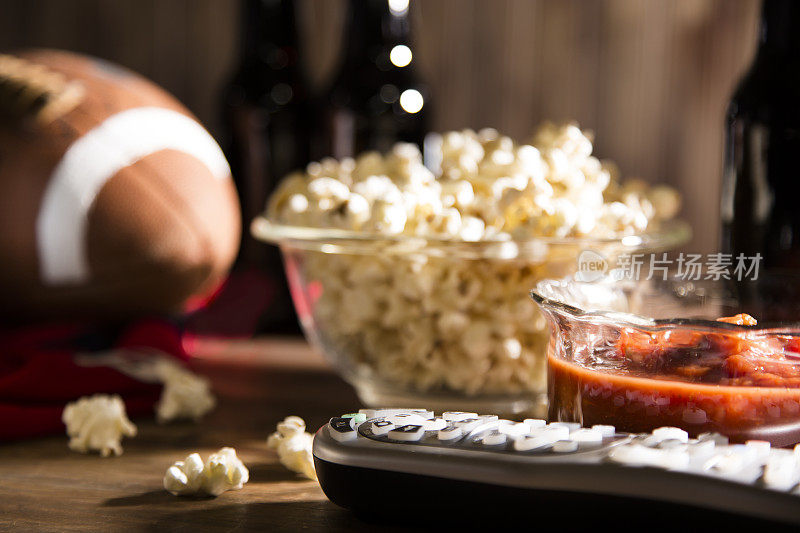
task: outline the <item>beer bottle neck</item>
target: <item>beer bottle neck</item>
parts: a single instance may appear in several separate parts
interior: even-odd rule
[[[292,0],[245,0],[242,12],[242,26],[245,30],[242,45],[242,57],[246,63],[255,64],[264,64],[273,69],[277,70],[296,65],[298,58],[298,35],[295,15],[294,4]]]

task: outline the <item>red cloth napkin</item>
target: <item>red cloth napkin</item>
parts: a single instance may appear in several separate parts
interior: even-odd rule
[[[184,336],[179,328],[171,321],[151,319],[114,327],[102,327],[77,324],[57,324],[30,326],[0,332],[0,441],[32,437],[65,431],[61,416],[65,404],[84,396],[99,393],[118,394],[122,397],[128,414],[133,417],[151,412],[162,388],[160,384],[141,381],[103,363],[103,357],[117,350],[140,352],[144,357],[148,354],[168,355],[184,361],[189,358],[183,346]],[[96,365],[91,361],[97,359]]]

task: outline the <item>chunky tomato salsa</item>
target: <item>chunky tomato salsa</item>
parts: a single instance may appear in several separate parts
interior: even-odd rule
[[[563,353],[564,347],[551,339],[548,361],[550,416],[552,420],[577,421],[585,424],[613,424],[623,431],[644,432],[662,426],[680,426],[694,435],[710,431],[726,434],[733,440],[762,439],[782,446],[800,442],[800,342],[794,337],[724,330],[702,331],[680,328],[656,332],[627,328],[622,330],[617,340],[581,351],[574,346],[568,358]],[[756,320],[746,314],[718,320],[743,325],[756,325]]]

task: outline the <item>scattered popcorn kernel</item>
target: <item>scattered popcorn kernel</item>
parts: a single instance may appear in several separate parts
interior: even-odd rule
[[[178,461],[168,468],[163,480],[164,488],[171,493],[175,495],[196,494],[200,492],[204,481],[204,464],[201,457],[198,453],[192,453],[183,461]]]
[[[134,437],[137,432],[137,428],[127,417],[124,404],[118,394],[113,396],[99,394],[88,397],[84,397],[75,402],[68,403],[62,414],[62,420],[67,427],[67,433],[70,438],[69,448],[74,451],[85,453],[92,451],[98,451],[102,457],[108,457],[112,453],[118,456],[122,454],[121,440],[123,436]]]
[[[296,416],[289,416],[277,425],[277,431],[268,437],[267,444],[268,448],[277,451],[280,462],[288,469],[312,480],[317,480],[313,460],[312,450],[313,436],[305,431],[306,427],[304,420]]]
[[[164,385],[160,399],[156,406],[156,413],[159,423],[186,418],[197,421],[216,406],[216,401],[210,390],[210,383],[206,378],[199,376],[188,370],[176,362],[165,359],[160,359],[156,372]]]
[[[240,490],[249,479],[249,471],[236,454],[235,450],[229,447],[225,447],[210,456],[204,463],[198,453],[189,454],[184,461],[178,461],[168,468],[163,479],[164,489],[175,495],[186,495],[205,494],[217,496],[228,490]]]

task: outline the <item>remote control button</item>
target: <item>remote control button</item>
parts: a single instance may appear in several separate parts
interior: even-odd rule
[[[689,445],[684,443],[677,439],[667,439],[658,443],[658,448],[663,449],[677,450],[684,451],[688,451]]]
[[[340,417],[343,418],[350,418],[352,421],[351,425],[356,430],[362,423],[366,421],[366,415],[362,413],[348,413],[350,414],[345,414]]]
[[[546,436],[551,439],[551,443],[559,440],[566,440],[569,438],[570,430],[566,427],[561,425],[555,426],[551,424],[544,427],[535,429],[529,432],[529,435],[534,436]]]
[[[745,446],[753,450],[756,456],[756,460],[764,464],[769,456],[771,448],[771,444],[767,441],[753,440],[749,440],[745,442]]]
[[[377,436],[381,436],[385,435],[397,426],[393,423],[388,420],[383,419],[371,423],[371,430],[373,434]]]
[[[446,421],[451,422],[455,422],[462,421],[467,419],[478,418],[478,414],[473,412],[463,412],[454,411],[450,412],[444,412],[441,417]]]
[[[416,425],[422,425],[426,419],[422,416],[418,414],[412,413],[398,413],[396,414],[389,415],[384,418],[399,426],[411,424]]]
[[[618,446],[609,452],[608,457],[611,461],[622,464],[632,466],[650,466],[667,469],[673,469],[678,470],[687,468],[689,464],[689,457],[688,453],[657,449],[634,443]]]
[[[763,480],[765,485],[770,488],[778,490],[787,491],[791,489],[800,482],[800,468],[796,459],[790,451],[788,454],[773,454],[768,459],[764,469]]]
[[[710,441],[714,442],[716,446],[727,446],[729,443],[729,439],[726,437],[718,433],[704,433],[699,435],[697,440],[703,442]]]
[[[688,450],[693,459],[699,460],[706,459],[711,456],[715,452],[716,444],[714,440],[704,440],[698,442],[690,447]]]
[[[738,478],[740,475],[744,475],[750,466],[755,464],[758,455],[755,449],[751,447],[749,448],[744,445],[732,445],[723,449],[706,460],[703,464],[702,469],[711,473],[720,475],[726,477]]]
[[[401,426],[389,431],[388,435],[389,439],[406,442],[412,442],[419,441],[422,437],[424,433],[424,429],[422,425],[412,424]]]
[[[603,439],[603,435],[599,430],[584,428],[582,428],[571,432],[568,439],[582,446],[589,446],[602,444]]]
[[[546,436],[536,436],[526,435],[514,440],[514,449],[521,452],[530,451],[541,451],[550,447],[553,443],[558,441],[558,439],[554,440]]]
[[[382,409],[360,409],[358,413],[364,414],[367,420],[378,418],[386,417],[399,414],[414,414],[426,419],[434,417],[434,412],[423,409],[391,408],[384,408]]]
[[[416,414],[426,419],[433,418],[434,416],[434,412],[426,409],[420,408],[413,408],[409,409],[400,409],[397,411],[407,412],[411,413]]]
[[[611,425],[593,425],[591,429],[599,431],[605,437],[612,437],[616,434],[616,430],[615,426]]]
[[[524,423],[516,423],[512,421],[504,420],[499,420],[498,431],[508,436],[512,437],[517,437],[526,434],[530,431],[530,427]]]
[[[687,443],[689,439],[688,433],[686,431],[676,427],[660,427],[652,431],[652,436],[656,438],[660,442],[664,440],[671,439],[679,440],[683,443]]]
[[[577,451],[578,447],[578,442],[570,440],[560,440],[553,443],[552,447],[552,451],[556,453],[567,453]]]
[[[724,475],[728,475],[737,473],[742,469],[744,465],[741,457],[737,455],[731,455],[717,454],[707,460],[703,466],[703,470],[710,471]]]
[[[582,427],[580,423],[572,422],[553,422],[549,424],[548,423],[548,427],[566,427],[569,432],[574,431]]]
[[[424,420],[422,424],[425,431],[439,431],[447,426],[447,422],[442,418],[433,418],[435,419]]]
[[[384,416],[385,416],[387,410],[375,409],[360,409],[358,412],[365,415],[366,420],[370,420]]]
[[[492,420],[484,420],[480,418],[469,418],[456,422],[452,423],[461,428],[464,433],[469,433],[485,423]]]
[[[329,428],[329,433],[331,437],[340,442],[347,442],[356,439],[357,433],[352,426],[352,422],[351,418],[336,417],[331,419],[328,426]]]
[[[504,445],[507,441],[507,435],[497,430],[493,430],[479,437],[478,440],[482,445],[487,446],[495,446]]]
[[[532,430],[540,427],[544,427],[548,423],[544,420],[542,419],[526,419],[522,422],[525,424]]]
[[[437,435],[438,439],[444,441],[448,441],[459,438],[463,435],[463,431],[460,427],[452,423],[440,430],[439,430]]]

